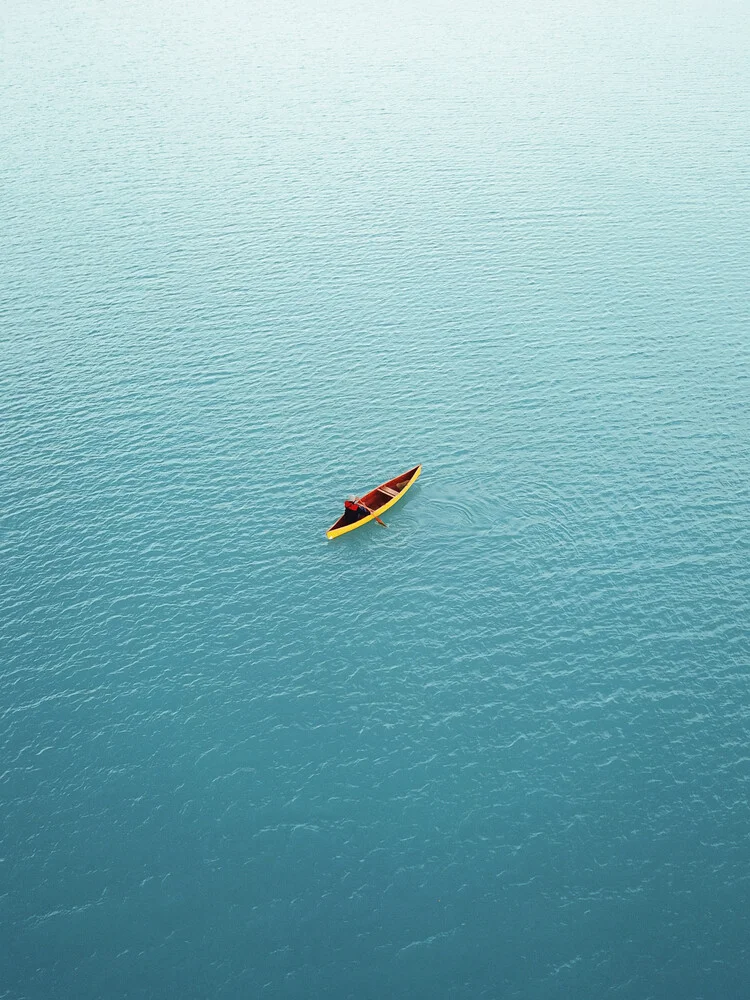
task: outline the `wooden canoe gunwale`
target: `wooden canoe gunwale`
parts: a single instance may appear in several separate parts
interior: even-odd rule
[[[373,520],[377,516],[381,515],[402,498],[404,494],[408,491],[421,474],[422,468],[421,464],[405,472],[392,478],[360,497],[361,501],[373,510],[373,513],[347,524],[339,526],[345,515],[339,518],[326,533],[327,538],[331,539],[352,531]],[[389,487],[396,490],[396,483],[403,483],[402,487],[397,492],[395,496],[384,493],[378,496],[383,487]],[[387,497],[387,502],[381,504],[382,497]]]

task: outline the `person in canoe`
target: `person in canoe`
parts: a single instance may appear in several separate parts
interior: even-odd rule
[[[350,495],[344,502],[345,512],[347,519],[347,524],[372,514],[377,522],[386,528],[387,526],[380,518],[376,516],[372,510],[359,499]]]

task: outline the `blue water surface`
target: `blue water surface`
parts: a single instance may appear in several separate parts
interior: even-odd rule
[[[308,998],[726,1000],[747,998],[750,969],[750,486],[750,173],[750,24],[745,3],[431,2],[354,4],[74,0],[5,0],[2,26],[0,212],[0,999],[17,1000]],[[347,493],[364,491],[421,461],[423,478],[386,519],[331,543],[324,538]]]

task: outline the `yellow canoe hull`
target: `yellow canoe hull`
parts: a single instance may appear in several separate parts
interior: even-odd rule
[[[335,523],[325,534],[329,540],[359,528],[380,516],[398,502],[417,480],[422,472],[422,466],[419,465],[407,472],[395,477],[361,497],[362,501],[371,509],[373,513],[349,524],[337,526],[342,519]],[[388,489],[393,490],[398,485],[397,495],[391,496],[381,491]],[[388,496],[387,501],[381,503],[382,498]],[[375,506],[376,502],[380,506]]]

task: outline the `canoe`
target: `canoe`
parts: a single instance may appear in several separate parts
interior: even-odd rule
[[[375,516],[380,516],[397,502],[406,493],[421,474],[422,466],[418,465],[386,482],[360,497],[361,502],[371,509],[374,513],[361,515],[359,513],[346,511],[326,532],[327,539],[332,539],[362,526],[374,520]]]

